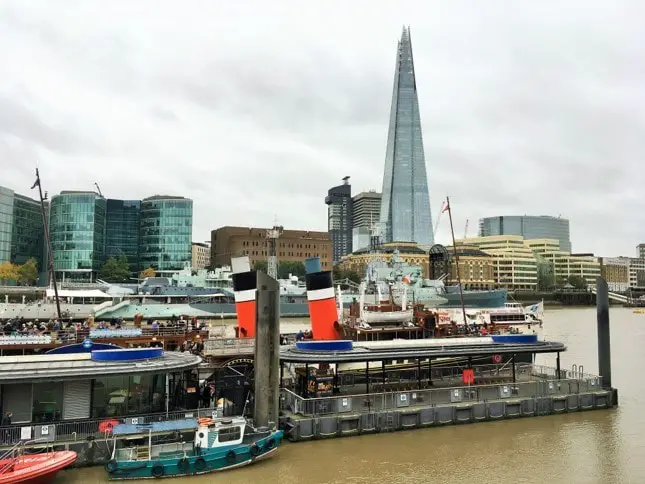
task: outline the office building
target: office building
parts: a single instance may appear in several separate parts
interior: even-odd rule
[[[525,216],[501,216],[482,218],[479,223],[479,236],[482,237],[506,235],[513,235],[522,236],[525,240],[538,239],[557,239],[559,242],[560,249],[566,252],[571,252],[571,247],[569,221],[563,218],[548,216]]]
[[[645,258],[642,258],[628,258],[629,262],[629,284],[630,288],[635,289],[645,289]]]
[[[645,243],[642,243],[637,245],[637,255],[636,253],[637,258],[644,259],[645,259]]]
[[[351,195],[351,186],[349,183],[349,176],[343,178],[343,184],[334,187],[328,190],[328,194],[325,199],[325,202],[328,207],[328,231],[332,242],[333,252],[333,263],[339,262],[342,257],[352,252],[353,203]]]
[[[37,261],[38,269],[41,274],[41,279],[46,283],[47,265],[47,253],[45,245],[41,206],[39,201],[16,193],[11,189],[0,186],[0,263],[8,261],[19,265],[25,263],[28,259],[33,258]],[[45,209],[48,211],[48,204]]]
[[[137,272],[141,269],[139,265],[139,231],[141,202],[137,200],[124,200],[108,199],[106,205],[106,258],[118,257],[124,255],[128,261],[130,271]]]
[[[420,116],[409,27],[404,29],[398,46],[385,161],[380,216],[380,228],[383,242],[401,241],[415,242],[421,246],[429,248],[434,242],[428,185]]]
[[[184,197],[160,195],[156,195],[142,200],[140,213],[139,248],[139,264],[142,269],[150,267],[154,268],[158,275],[169,275],[191,264],[192,256],[191,246],[192,242],[193,201]]]
[[[538,265],[536,257],[531,249],[524,242],[523,237],[515,235],[502,235],[498,236],[481,237],[456,240],[458,245],[475,247],[487,254],[493,256],[495,285],[499,288],[505,288],[512,291],[536,291],[538,282]]]
[[[54,269],[58,281],[63,282],[70,280],[86,282],[91,282],[95,280],[105,259],[106,210],[107,206],[106,199],[98,193],[79,191],[64,191],[51,199],[50,226],[51,241],[54,260]]]
[[[248,256],[251,263],[260,262],[266,262],[268,257],[267,228],[235,227],[227,226],[211,231],[211,265],[215,267],[219,266],[230,265],[232,257],[244,255]],[[303,262],[308,258],[319,256],[323,270],[331,270],[333,266],[333,253],[331,239],[329,233],[323,232],[296,230],[284,230],[277,241],[277,256],[278,262]]]
[[[372,240],[378,233],[375,229],[379,225],[381,202],[381,194],[373,190],[366,192],[362,192],[352,197],[353,212],[352,247],[353,251],[370,247],[373,243],[378,246],[378,241]]]
[[[602,257],[600,261],[601,274],[607,283],[609,291],[616,292],[626,292],[630,285],[629,265],[630,267],[629,259],[624,257]]]
[[[193,242],[191,247],[192,255],[192,269],[202,269],[210,267],[210,243],[203,243]]]

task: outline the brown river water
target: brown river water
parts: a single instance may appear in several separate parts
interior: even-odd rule
[[[619,391],[619,409],[444,427],[303,443],[285,443],[273,459],[230,472],[176,479],[178,483],[274,484],[371,483],[489,483],[510,482],[538,483],[555,482],[578,483],[645,483],[645,385],[641,379],[645,374],[645,314],[634,314],[631,309],[611,308],[610,313],[611,323],[613,384]],[[547,310],[544,327],[545,337],[567,343],[568,351],[562,355],[563,368],[582,364],[587,373],[598,373],[595,308],[575,309]],[[88,484],[109,482],[102,467],[61,471],[54,484]],[[555,366],[555,356],[538,356],[538,363]],[[292,322],[283,325],[283,331],[293,331],[299,324]]]

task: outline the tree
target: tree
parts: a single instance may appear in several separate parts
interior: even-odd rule
[[[586,280],[582,277],[578,275],[571,275],[568,279],[568,283],[575,287],[573,288],[580,289],[587,289],[587,284]]]
[[[257,261],[253,263],[252,267],[252,271],[253,270],[259,271],[267,273],[268,266],[268,262],[265,260],[260,260],[262,261]]]
[[[19,280],[18,267],[14,264],[8,261],[4,261],[6,262],[0,263],[0,281],[8,281],[12,280],[15,281]]]
[[[117,258],[112,257],[105,262],[100,271],[100,277],[106,281],[111,282],[121,282],[127,279],[130,275],[129,266],[127,259],[123,254]]]
[[[38,266],[37,262],[35,258],[30,258],[23,264],[17,268],[18,276],[19,281],[24,284],[31,285],[38,280]]]
[[[357,284],[361,283],[361,277],[356,271],[352,270],[345,270],[340,267],[340,265],[335,265],[333,269],[332,273],[334,281],[338,281],[342,280],[347,279]]]
[[[140,273],[140,278],[143,279],[144,279],[148,277],[154,277],[156,276],[156,272],[153,267],[149,267],[145,269]]]
[[[306,271],[303,263],[298,261],[285,261],[279,263],[278,268],[278,279],[284,279],[288,278],[290,273],[293,276],[301,277],[305,276]]]

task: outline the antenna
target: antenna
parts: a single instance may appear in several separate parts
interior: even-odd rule
[[[103,197],[102,193],[99,186],[97,182],[94,182],[94,184],[97,189],[100,196]]]

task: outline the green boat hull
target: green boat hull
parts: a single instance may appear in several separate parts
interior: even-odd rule
[[[151,460],[118,461],[112,460],[105,465],[109,480],[128,480],[152,478],[175,477],[204,474],[233,469],[247,465],[274,455],[282,441],[283,432],[278,430],[265,437],[252,442],[219,447],[202,449],[198,452],[169,452]]]

